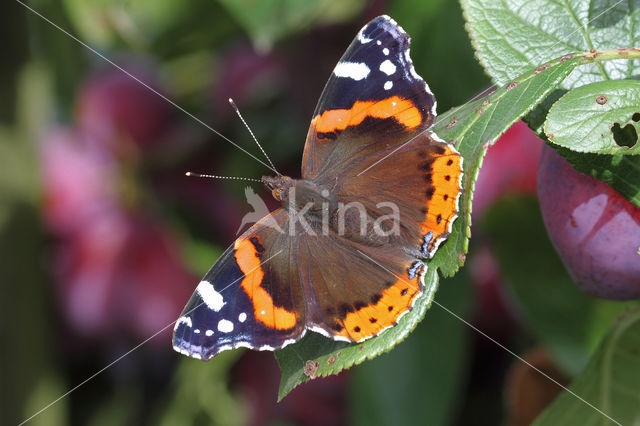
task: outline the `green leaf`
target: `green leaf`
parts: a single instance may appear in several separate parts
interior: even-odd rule
[[[353,16],[363,8],[364,0],[358,0],[346,2],[337,2],[329,0],[219,0],[244,28],[250,36],[257,50],[266,51],[270,49],[274,43],[293,32],[308,29],[313,22],[331,23],[345,20]]]
[[[546,136],[552,143],[576,151],[603,154],[640,154],[640,144],[638,144],[638,121],[640,121],[640,82],[633,80],[617,80],[615,81],[603,81],[582,86],[568,92],[553,105],[549,111],[545,125]],[[624,130],[630,134],[623,134]]]
[[[445,276],[452,276],[464,262],[465,255],[468,249],[468,241],[470,234],[472,191],[486,150],[508,127],[534,107],[562,81],[582,60],[579,54],[568,58],[561,58],[546,64],[543,73],[532,70],[517,78],[508,84],[481,98],[453,109],[438,117],[433,129],[441,138],[454,143],[464,159],[463,189],[459,207],[459,216],[454,224],[452,234],[444,245],[439,250],[430,264],[435,264]]]
[[[579,425],[603,425],[614,424],[612,419],[619,424],[637,425],[640,417],[640,305],[635,305],[619,318],[613,326],[582,374],[574,380],[569,388],[572,393],[565,391],[532,423],[537,426],[574,424]],[[597,408],[600,412],[575,396],[575,394]]]
[[[568,149],[559,147],[554,147],[558,153],[571,163],[576,170],[596,178],[606,183],[638,207],[640,207],[640,156],[590,154],[580,153],[576,153]]]
[[[399,320],[398,324],[377,337],[358,344],[350,344],[334,341],[313,332],[309,333],[298,343],[290,345],[275,353],[282,375],[278,397],[280,401],[296,386],[313,378],[336,374],[343,370],[384,353],[392,348],[409,334],[424,316],[432,301],[438,285],[438,276],[435,268],[428,268],[424,280],[425,290],[415,303],[413,309]]]
[[[551,59],[571,52],[607,49],[618,47],[640,45],[640,10],[634,2],[615,0],[569,1],[545,0],[506,0],[502,1],[488,0],[461,0],[469,32],[477,55],[488,73],[497,84],[504,85],[520,74]],[[636,59],[632,61],[615,61],[607,63],[594,63],[578,69],[561,84],[562,88],[569,89],[593,81],[630,78],[636,74],[640,62]]]
[[[489,234],[501,269],[528,328],[548,349],[556,362],[564,371],[572,375],[581,371],[609,326],[629,304],[595,299],[584,293],[574,284],[548,238],[537,200],[531,197],[515,197],[504,199],[495,204],[485,217],[484,228]]]
[[[414,332],[399,346],[392,351],[360,366],[350,376],[350,406],[353,410],[349,424],[373,426],[378,425],[403,424],[407,425],[419,423],[428,412],[429,425],[449,425],[456,414],[455,409],[459,405],[460,393],[463,389],[468,366],[469,348],[471,343],[469,330],[465,324],[440,307],[435,307],[429,311],[428,319],[420,323]],[[436,301],[462,318],[468,318],[471,311],[472,286],[466,275],[462,273],[442,282],[436,295]]]
[[[502,87],[480,98],[453,109],[438,117],[433,129],[442,138],[455,144],[464,159],[464,173],[458,220],[454,223],[452,235],[436,254],[431,263],[437,266],[445,276],[452,276],[463,263],[468,249],[468,240],[470,236],[470,219],[473,187],[486,150],[508,127],[543,101],[578,65],[584,66],[594,62],[602,62],[615,60],[621,57],[632,58],[640,58],[640,49],[615,49],[597,52],[587,52],[566,55],[546,63],[524,74]]]

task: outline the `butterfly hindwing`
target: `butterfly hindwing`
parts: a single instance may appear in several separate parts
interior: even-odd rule
[[[300,338],[304,331],[305,313],[304,301],[299,282],[289,278],[293,256],[289,249],[288,236],[281,231],[287,226],[287,213],[280,209],[261,220],[235,241],[234,245],[228,248],[201,281],[176,323],[174,330],[173,345],[177,351],[195,358],[209,359],[223,350],[241,347],[264,350],[275,350]]]
[[[336,190],[339,195],[339,200],[352,202],[357,201],[378,216],[390,213],[389,206],[396,206],[399,214],[400,237],[394,244],[401,245],[419,257],[431,258],[439,246],[451,233],[453,223],[458,216],[458,206],[461,184],[463,158],[452,145],[441,140],[434,133],[427,131],[399,147],[382,150],[367,157],[353,160]]]
[[[359,342],[375,336],[396,324],[400,317],[410,311],[418,297],[423,291],[422,279],[427,267],[419,260],[398,246],[393,247],[383,246],[373,247],[348,240],[331,234],[328,238],[300,236],[297,256],[303,284],[309,290],[307,323],[309,328],[334,339],[352,342]]]

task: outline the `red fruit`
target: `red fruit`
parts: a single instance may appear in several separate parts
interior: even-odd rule
[[[481,215],[484,210],[501,196],[508,192],[534,194],[536,185],[536,173],[540,149],[541,141],[532,130],[530,130],[524,122],[520,121],[512,125],[488,151],[484,159],[475,187],[473,199],[473,216]]]
[[[538,173],[538,194],[544,221],[551,240],[573,279],[582,290],[594,296],[607,299],[624,300],[640,298],[640,208],[635,206],[605,183],[580,173],[550,147],[544,147],[541,154]]]
[[[77,122],[81,129],[105,144],[110,144],[122,137],[128,137],[140,146],[146,147],[157,141],[166,130],[172,110],[170,105],[166,101],[130,76],[119,70],[114,69],[98,73],[86,81],[82,89],[77,102]],[[162,92],[156,80],[147,73],[131,72],[140,80],[158,92]]]

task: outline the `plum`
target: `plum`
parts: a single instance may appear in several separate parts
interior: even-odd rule
[[[640,209],[603,182],[577,171],[551,147],[545,146],[541,153],[538,169],[538,194],[544,222],[552,243],[574,281],[583,291],[598,298],[624,300],[640,298]]]

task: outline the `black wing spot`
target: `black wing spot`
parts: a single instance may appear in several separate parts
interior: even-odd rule
[[[448,200],[448,196],[449,198],[448,194],[444,194],[444,196],[443,197],[445,201]]]
[[[354,306],[355,310],[360,310],[366,307],[367,305],[367,304],[361,301],[358,301],[354,303]]]
[[[370,323],[375,324],[377,322],[377,318],[373,318],[373,317],[369,319]]]
[[[265,250],[264,246],[262,246],[258,237],[254,236],[252,237],[250,237],[249,240],[251,242],[255,249],[257,253],[263,253]]]
[[[322,140],[333,140],[337,139],[337,132],[316,132],[317,139]]]
[[[450,158],[447,162],[448,167],[449,166],[453,164],[453,160],[451,159]]]
[[[343,326],[339,323],[338,322],[335,322],[331,325],[331,329],[337,332],[339,332],[343,330]]]
[[[408,290],[406,287],[405,289],[404,289],[399,293],[403,296],[407,294]]]
[[[355,326],[357,327],[354,327],[354,331],[357,333],[358,333],[362,330],[361,329],[359,326]]]
[[[442,219],[441,213],[440,215],[439,213],[436,219],[437,224],[440,224]]]
[[[349,313],[354,311],[354,309],[351,305],[347,304],[341,304],[339,308],[340,315],[344,318]]]
[[[435,187],[431,187],[427,190],[426,190],[425,194],[427,198],[427,200],[430,200],[433,196],[435,192]]]
[[[446,175],[445,178],[446,181],[450,181],[451,178],[450,175]]]
[[[390,312],[393,310],[393,306],[389,306],[388,309],[389,313]]]
[[[433,160],[433,159],[426,161],[419,165],[418,169],[426,172],[430,172],[432,170]]]

